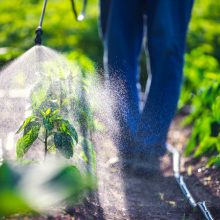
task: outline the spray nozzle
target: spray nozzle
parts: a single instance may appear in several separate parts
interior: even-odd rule
[[[40,26],[36,29],[35,33],[36,33],[35,41],[35,45],[41,45],[42,41],[41,37],[43,33],[43,31],[41,27]]]

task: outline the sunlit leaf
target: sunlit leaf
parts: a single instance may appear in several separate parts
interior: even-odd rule
[[[61,120],[61,123],[59,128],[60,130],[61,131],[68,134],[73,138],[76,143],[78,143],[78,135],[74,127],[70,124],[68,120]]]
[[[211,137],[205,137],[201,142],[198,147],[194,155],[196,157],[198,157],[202,155],[207,152],[212,150],[215,149],[216,139]]]
[[[23,135],[27,134],[31,129],[35,127],[39,127],[40,125],[40,123],[36,121],[32,121],[30,122],[25,126],[24,130],[24,134]]]
[[[213,165],[217,165],[215,166],[220,167],[220,153],[219,155],[213,156],[209,158],[207,165],[209,167]]]
[[[51,108],[48,108],[45,113],[45,116],[48,116],[51,112]]]
[[[25,120],[16,133],[17,134],[21,132],[31,120],[35,118],[35,116],[29,116],[29,117],[25,119]]]
[[[38,123],[37,123],[31,127],[30,128],[28,132],[22,137],[17,141],[16,148],[17,157],[20,158],[22,158],[24,155],[29,149],[34,142],[37,138],[39,133],[40,128],[40,124]]]
[[[51,114],[51,116],[54,116],[58,114],[59,113],[59,109],[54,110]]]

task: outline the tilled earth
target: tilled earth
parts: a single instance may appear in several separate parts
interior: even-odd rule
[[[120,171],[120,163],[116,167],[110,165],[115,163],[111,155],[116,155],[114,152],[115,148],[111,149],[112,143],[107,143],[102,149],[108,149],[108,152],[99,151],[97,157],[101,159],[102,161],[98,161],[98,174],[101,181],[99,184],[99,202],[103,209],[103,219],[132,219],[141,220],[147,219],[164,220],[193,219],[193,214],[190,212],[186,202],[179,189],[173,176],[172,169],[172,163],[171,158],[168,154],[161,158],[160,163],[161,171],[147,175],[147,174],[142,175],[135,172],[126,172]],[[103,161],[106,161],[106,162],[103,167]],[[110,156],[110,152],[112,152]]]
[[[128,219],[135,220],[200,220],[204,218],[195,210],[191,209],[180,190],[173,176],[171,155],[166,155],[160,159],[160,172],[154,173],[147,175],[138,175],[134,172],[125,172],[121,171],[120,161],[117,156],[117,151],[110,139],[103,137],[96,137],[97,159],[98,185],[98,189],[96,193],[77,207],[67,209],[50,216],[44,216],[33,218],[24,217],[27,219],[64,219],[68,220],[72,219],[79,220],[126,220]],[[205,159],[197,161],[191,158],[182,158],[181,169],[185,180],[196,201],[206,201],[213,215],[215,220],[220,219],[220,189],[219,185],[220,181],[219,175],[219,171],[213,168],[205,169]],[[181,128],[180,123],[183,116],[177,116],[174,120],[171,127],[168,140],[174,146],[181,152],[183,151],[187,138],[191,132],[191,128]]]
[[[160,172],[149,174],[151,175],[137,175],[137,173],[120,171],[120,165],[115,156],[117,152],[110,141],[99,140],[106,145],[99,145],[97,150],[98,166],[99,189],[97,193],[96,201],[91,202],[79,207],[78,212],[75,208],[75,215],[81,213],[78,219],[106,219],[110,220],[116,219],[120,220],[129,219],[142,220],[146,219],[163,220],[184,220],[203,219],[201,215],[195,210],[191,209],[180,190],[173,176],[171,156],[167,154],[160,159]],[[182,158],[181,169],[187,183],[196,201],[206,201],[215,219],[220,219],[219,175],[217,170],[204,168],[204,160],[195,162],[193,159]],[[183,128],[179,125],[183,116],[177,116],[173,122],[170,131],[168,141],[176,147],[181,153],[191,130],[190,128]],[[119,164],[118,167],[112,164]]]

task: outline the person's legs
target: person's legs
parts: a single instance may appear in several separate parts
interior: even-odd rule
[[[103,27],[104,33],[104,65],[106,77],[111,86],[115,86],[115,91],[124,94],[119,94],[118,95],[118,109],[116,113],[120,123],[121,132],[120,133],[120,142],[119,146],[120,150],[124,152],[128,151],[129,152],[133,150],[133,146],[129,146],[129,143],[136,130],[139,117],[139,106],[138,83],[139,79],[138,68],[139,55],[141,50],[143,33],[143,4],[141,0],[112,0],[110,9],[107,20],[103,20],[102,24],[106,24],[108,26]],[[120,95],[122,95],[124,99],[120,99]],[[121,88],[117,87],[122,83]],[[104,15],[100,17],[107,18]]]
[[[143,111],[138,125],[137,138],[139,150],[142,155],[162,155],[165,151],[165,145],[168,129],[175,112],[179,96],[182,77],[184,58],[185,39],[187,30],[188,23],[190,18],[193,0],[147,0],[147,45],[150,57],[151,77],[151,84]]]

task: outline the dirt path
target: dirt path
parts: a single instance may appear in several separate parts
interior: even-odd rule
[[[114,188],[119,195],[123,193],[124,204],[126,206],[121,209],[118,205],[118,201],[113,202],[110,207],[108,207],[106,214],[106,219],[161,219],[165,220],[172,219],[184,219],[186,207],[186,205],[180,192],[172,176],[167,173],[167,171],[164,171],[158,174],[148,177],[143,176],[139,177],[131,174],[122,176],[123,192],[117,186],[117,181],[111,183],[115,185]],[[112,174],[111,178],[112,180],[115,178]],[[120,197],[118,194],[114,197]]]
[[[171,158],[168,154],[160,159],[160,172],[149,176],[140,176],[130,172],[122,172],[120,168],[120,162],[116,163],[118,156],[117,149],[111,141],[112,140],[102,136],[94,138],[99,141],[96,143],[97,153],[97,164],[98,190],[92,200],[86,201],[78,206],[64,211],[63,213],[59,212],[51,216],[44,216],[29,219],[63,219],[70,220],[74,216],[74,220],[200,220],[203,218],[192,212],[179,189],[173,176]],[[181,168],[185,177],[186,182],[190,188],[193,195],[197,201],[201,201],[206,200],[216,220],[220,219],[220,190],[219,185],[220,181],[218,171],[214,171],[214,177],[212,171],[204,169],[204,163],[198,162],[194,164],[192,159],[187,159],[183,158]],[[190,128],[182,128],[180,125],[181,117],[177,117],[172,124],[169,135],[168,141],[176,147],[180,151],[182,151],[187,138],[191,131]],[[113,167],[112,164],[119,164]]]
[[[171,158],[168,154],[161,158],[160,162],[161,172],[150,176],[138,176],[135,174],[130,172],[123,173],[120,169],[120,162],[118,166],[111,166],[111,164],[118,164],[114,161],[117,157],[117,150],[111,142],[110,140],[100,138],[99,140],[101,144],[97,145],[97,157],[99,186],[98,193],[98,204],[94,204],[95,210],[94,207],[91,213],[85,213],[85,218],[82,216],[78,219],[92,219],[123,220],[127,219],[138,220],[147,220],[151,219],[156,220],[184,220],[202,219],[197,214],[193,213],[184,198],[174,179],[172,171]],[[206,187],[201,184],[199,179],[194,176],[186,176],[186,182],[191,185],[192,193],[198,201],[207,200],[210,207],[213,200],[216,207],[219,207],[220,201],[219,197],[215,197]],[[174,121],[171,127],[169,137],[169,142],[177,147],[181,152],[183,143],[184,144],[190,132],[189,128],[182,129],[179,124],[180,120],[178,116]],[[183,160],[182,169],[184,171],[185,160]],[[213,214],[218,217],[215,219],[220,219],[217,212]],[[216,209],[214,208],[214,213]]]
[[[97,144],[97,155],[99,187],[98,193],[100,205],[103,210],[103,218],[108,220],[115,219],[129,219],[142,220],[147,219],[164,220],[193,219],[192,214],[187,214],[188,212],[186,203],[173,177],[172,171],[171,158],[169,155],[165,155],[160,161],[161,172],[155,174],[150,176],[140,176],[130,172],[123,173],[120,169],[120,162],[118,166],[111,166],[111,164],[118,164],[113,161],[117,159],[117,150],[111,142],[109,141],[98,139],[103,144]]]

